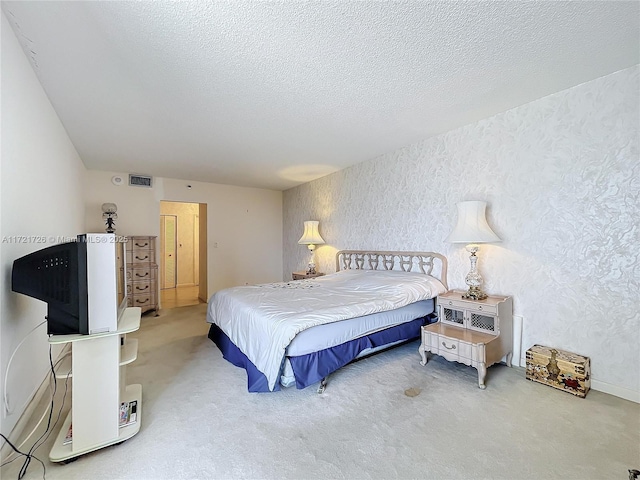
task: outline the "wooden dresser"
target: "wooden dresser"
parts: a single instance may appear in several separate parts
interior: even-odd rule
[[[158,267],[156,261],[156,236],[129,236],[127,241],[126,262],[126,267],[127,291],[129,296],[128,305],[142,308],[142,314],[153,309],[158,315]]]

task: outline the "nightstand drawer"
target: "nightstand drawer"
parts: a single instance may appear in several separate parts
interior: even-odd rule
[[[456,339],[452,339],[430,332],[428,344],[430,345],[430,351],[443,357],[450,361],[459,361],[459,343]]]
[[[437,346],[439,350],[442,350],[459,355],[459,341],[441,336],[437,336],[437,341],[438,345]]]
[[[478,302],[470,303],[472,302],[466,302],[463,300],[454,300],[445,298],[443,299],[438,299],[438,304],[450,310],[467,310],[494,315],[498,314],[498,305],[484,304],[479,305]]]
[[[474,305],[471,307],[469,307],[469,310],[476,311],[480,313],[493,314],[497,314],[498,310],[496,305]]]
[[[450,360],[468,364],[474,358],[472,345],[469,343],[438,335],[433,335],[432,342],[432,352],[442,356]]]
[[[463,358],[474,360],[475,360],[474,356],[473,355],[473,348],[471,344],[469,343],[460,341],[458,344],[459,352],[459,356]]]

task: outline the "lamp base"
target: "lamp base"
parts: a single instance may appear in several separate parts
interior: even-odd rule
[[[469,288],[469,290],[465,293],[461,295],[462,299],[482,300],[487,298],[487,294],[486,294],[482,291],[480,287],[473,286]]]

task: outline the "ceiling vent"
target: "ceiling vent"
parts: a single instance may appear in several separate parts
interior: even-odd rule
[[[134,186],[150,188],[152,187],[152,176],[139,175],[129,174],[129,185]]]

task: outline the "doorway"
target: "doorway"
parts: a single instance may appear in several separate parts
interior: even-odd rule
[[[172,308],[191,305],[206,302],[207,298],[206,204],[166,201],[160,201],[160,269],[161,303],[162,308]]]

